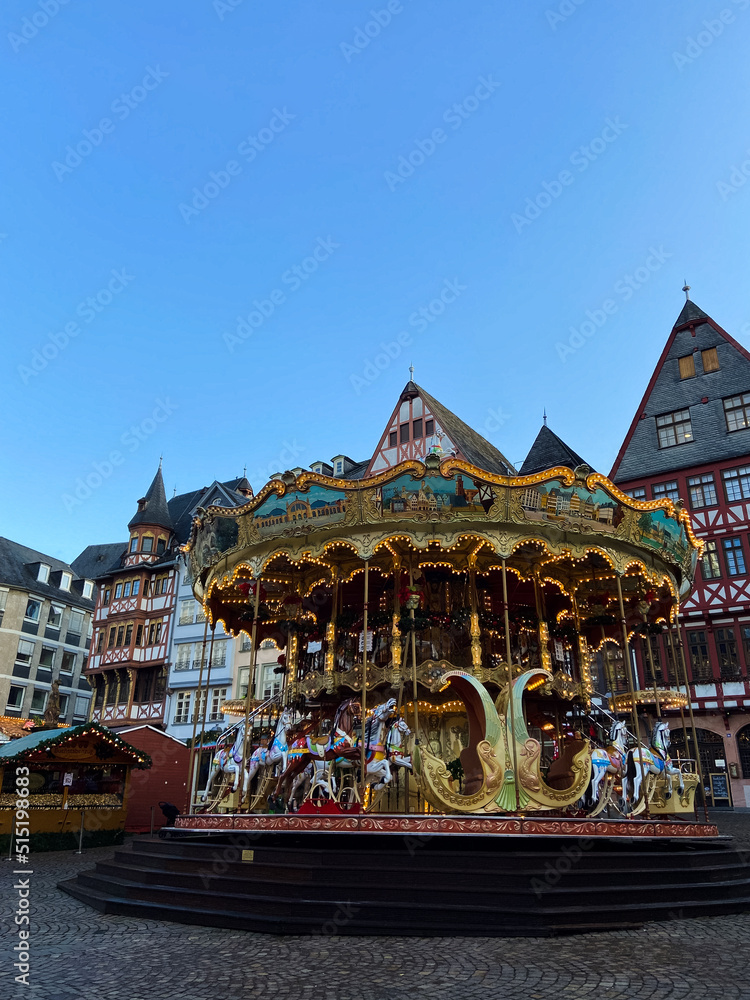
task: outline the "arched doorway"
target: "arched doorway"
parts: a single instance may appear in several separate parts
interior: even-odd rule
[[[743,779],[750,779],[750,725],[747,725],[737,732],[737,739],[740,763]]]

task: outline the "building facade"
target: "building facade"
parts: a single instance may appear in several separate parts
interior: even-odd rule
[[[640,500],[670,499],[687,505],[695,532],[705,545],[692,593],[683,605],[681,634],[687,661],[704,773],[727,772],[735,806],[750,807],[750,546],[750,353],[696,305],[688,299],[670,335],[609,476],[626,493]],[[651,653],[638,647],[638,667],[642,687],[661,681],[674,684],[678,679],[677,655],[659,635],[651,636]],[[680,732],[673,733],[673,745],[685,747]]]
[[[85,722],[89,713],[91,690],[83,671],[91,640],[94,603],[94,582],[79,575],[73,566],[4,538],[0,538],[0,701],[8,718],[43,718],[54,681],[59,687],[59,722],[70,725]]]

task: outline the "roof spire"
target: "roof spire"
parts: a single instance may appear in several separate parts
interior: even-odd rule
[[[413,362],[412,362],[409,369],[410,375],[410,381],[413,382],[414,380],[414,369]]]
[[[246,463],[243,468],[243,478],[246,478],[247,468]]]
[[[547,419],[546,406],[544,407],[543,416],[543,423],[546,428],[547,425]]]
[[[682,289],[682,290],[685,294],[686,298],[686,302],[691,300],[690,299],[689,292],[691,290],[691,286],[688,285],[686,280],[685,278],[685,283]]]
[[[159,464],[159,470],[163,469],[162,468],[163,459],[163,455],[160,455]]]

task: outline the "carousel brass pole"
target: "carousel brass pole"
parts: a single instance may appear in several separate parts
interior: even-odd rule
[[[367,691],[367,648],[369,581],[369,560],[364,560],[364,603],[363,626],[363,650],[362,673],[361,714],[361,737],[360,741],[361,755],[361,776],[362,792],[361,801],[364,808],[366,785],[366,743],[365,734]]]
[[[605,676],[607,682],[610,688],[610,710],[614,711],[615,702],[614,700],[616,692],[616,682],[614,669],[609,654],[609,648],[607,643],[605,630],[602,624],[599,629],[601,629],[602,643],[600,647],[603,651],[603,660]]]
[[[696,756],[696,765],[701,786],[705,821],[709,822],[706,787],[704,781],[697,734],[692,704],[686,659],[679,617],[679,608],[675,609],[675,622],[677,630],[677,639],[683,675],[685,689],[687,697],[689,716],[693,733],[694,749]]]
[[[189,811],[192,811],[194,794],[198,790],[193,788],[193,783],[195,779],[194,773],[195,753],[195,745],[197,730],[197,713],[195,711],[193,721],[193,728],[190,753],[189,757],[188,806]],[[205,619],[204,633],[201,656],[198,688],[196,694],[196,699],[198,698],[202,685],[203,671],[205,660],[208,625],[208,615]]]
[[[240,799],[238,805],[238,811],[242,811],[244,800],[244,779],[246,764],[249,733],[249,727],[250,705],[253,698],[256,664],[256,652],[257,624],[259,609],[261,585],[259,576],[255,581],[255,595],[252,625],[250,639],[250,662],[248,670],[248,685],[246,695],[246,703],[242,752],[240,774]]]
[[[414,624],[415,618],[415,610],[412,606],[409,610],[411,621],[410,635],[411,639],[412,667],[412,681],[414,713],[414,739],[416,744],[419,739],[419,715],[418,702],[417,679],[416,644],[416,636]],[[410,560],[410,567],[409,571],[410,585],[413,586],[413,568]]]
[[[215,623],[213,623],[211,630],[211,638],[209,646],[209,654],[206,681],[206,692],[201,722],[201,734],[200,738],[202,747],[205,729],[205,725],[208,705],[208,699],[210,687],[210,681],[212,665],[212,659],[215,635]],[[200,702],[200,692],[199,690],[198,699],[196,705],[196,714],[198,710]]]
[[[650,635],[644,633],[643,638],[643,644],[645,648],[644,667],[647,660],[651,670],[655,700],[657,719],[661,719],[661,712],[655,668],[651,646],[651,642]]]
[[[515,723],[513,697],[512,656],[511,652],[509,611],[507,582],[506,559],[502,558],[502,572],[504,615],[506,655],[508,679],[508,710],[510,717],[510,726],[511,732],[510,737],[514,776],[514,784],[516,803],[516,810],[520,812],[520,798],[518,784],[517,754],[515,736]]]
[[[628,640],[624,601],[620,575],[616,573],[617,588],[623,638],[623,656],[631,702],[631,715],[636,743],[636,748],[640,751],[640,732],[638,719],[629,640]],[[639,764],[641,772],[641,788],[643,789],[645,818],[650,818],[650,813],[648,801],[646,794],[645,775],[642,756],[639,752]]]

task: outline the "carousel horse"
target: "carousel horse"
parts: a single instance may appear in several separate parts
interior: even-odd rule
[[[643,779],[649,775],[659,776],[664,775],[666,782],[666,798],[671,798],[673,787],[673,777],[677,776],[680,794],[684,791],[684,782],[682,770],[673,764],[669,755],[670,735],[668,723],[662,721],[655,725],[652,733],[650,750],[641,745],[629,751],[623,781],[623,793],[624,811],[628,812],[628,804],[630,800],[632,811],[639,798]]]
[[[622,776],[627,752],[627,730],[626,723],[622,721],[614,721],[611,727],[609,736],[610,744],[606,749],[597,748],[592,751],[592,776],[589,788],[589,801],[593,804],[598,803],[602,782],[605,777],[610,775],[615,777]]]
[[[278,778],[274,794],[280,794],[284,785],[295,780],[298,775],[310,764],[335,761],[339,757],[358,757],[359,753],[353,733],[355,719],[361,712],[359,701],[355,698],[348,698],[339,705],[334,716],[331,732],[323,741],[317,741],[308,735],[294,741],[288,751],[288,763]],[[313,776],[316,785],[323,785],[316,770]]]
[[[233,775],[232,791],[236,792],[238,787],[245,733],[245,723],[244,719],[239,723],[226,731],[217,742],[216,752],[212,760],[211,768],[205,789],[200,800],[205,803],[219,773]],[[226,742],[233,733],[235,737],[234,742],[230,750],[226,749]],[[219,746],[219,740],[224,745]]]
[[[365,757],[365,772],[364,783],[373,785],[373,791],[379,791],[392,780],[392,773],[384,737],[384,733],[390,720],[395,713],[397,704],[396,699],[392,698],[376,707],[371,716],[367,719],[364,729]],[[355,767],[361,755],[361,747],[359,747],[356,754],[336,761],[337,766],[343,769]]]
[[[280,764],[282,772],[286,769],[288,760],[289,750],[287,739],[287,732],[291,725],[292,719],[289,708],[284,708],[280,715],[275,728],[273,740],[268,748],[259,747],[254,751],[249,760],[246,769],[243,786],[243,801],[246,796],[251,781],[260,769],[270,766],[278,767]]]
[[[405,744],[412,732],[404,719],[397,718],[389,728],[385,740],[385,745],[387,756],[394,766],[402,767],[411,770],[412,766],[411,755],[404,755]]]

